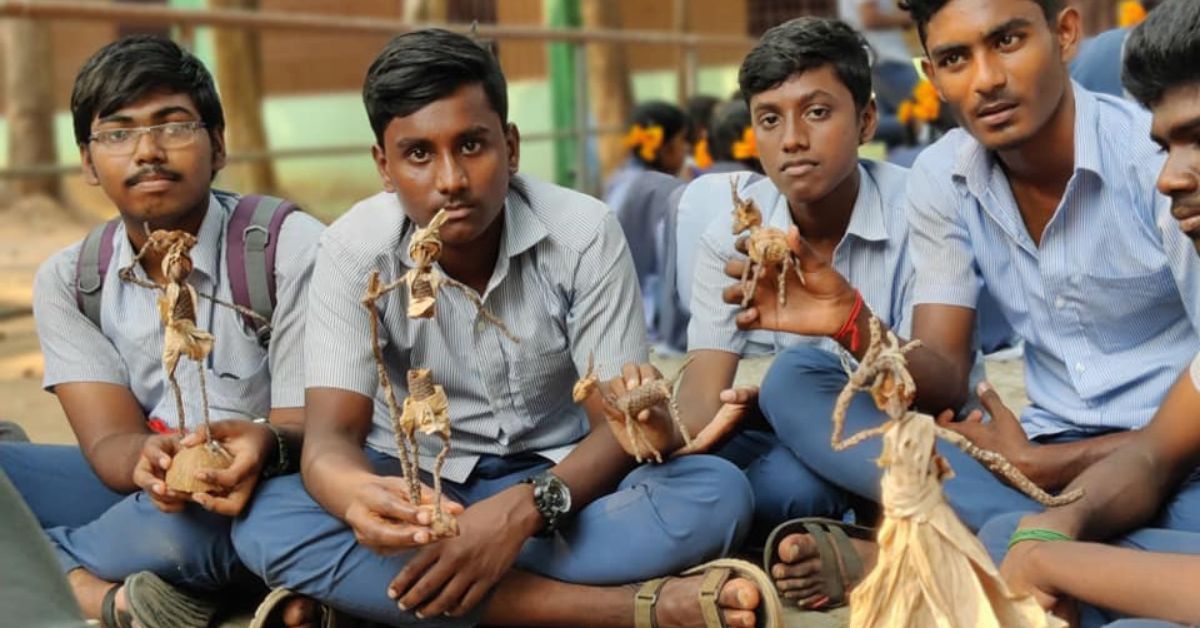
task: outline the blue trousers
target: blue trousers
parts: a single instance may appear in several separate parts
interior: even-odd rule
[[[765,377],[760,394],[760,406],[781,441],[821,479],[845,491],[875,502],[880,500],[881,470],[875,461],[881,454],[881,439],[874,438],[845,451],[835,453],[830,444],[833,406],[848,378],[838,357],[821,349],[797,346],[788,349],[778,356]],[[1009,512],[1037,510],[1040,506],[1020,492],[1002,483],[987,469],[953,445],[939,442],[937,451],[950,462],[956,476],[943,485],[947,500],[967,526],[974,532],[993,517]],[[844,436],[879,425],[887,418],[876,406],[868,394],[855,395],[847,413]],[[809,491],[809,487],[796,487],[800,491]]]
[[[751,542],[762,542],[771,531],[782,522],[795,518],[818,516],[838,519],[842,517],[849,507],[846,493],[817,475],[800,461],[793,452],[782,443],[774,433],[757,430],[747,430],[737,434],[712,453],[733,463],[743,470],[752,488],[754,499],[754,513]]]
[[[0,467],[10,478],[48,535],[64,573],[80,567],[107,581],[118,582],[139,571],[151,571],[171,583],[197,589],[216,589],[228,584],[243,572],[229,536],[232,519],[206,511],[191,503],[180,513],[164,513],[158,510],[141,491],[128,495],[115,493],[102,484],[77,447],[23,443],[0,443]]]
[[[748,480],[734,465],[717,457],[699,455],[679,458],[660,465],[642,465],[627,475],[615,491],[580,509],[556,537],[528,539],[517,559],[518,568],[566,582],[593,585],[624,584],[666,575],[736,549],[749,527],[753,506]],[[413,555],[413,551],[383,557],[358,544],[351,529],[320,506],[306,492],[298,476],[287,476],[264,483],[246,516],[234,523],[233,542],[246,566],[273,587],[287,587],[354,615],[390,625],[450,626],[473,625],[479,618],[418,618],[400,610],[386,594],[387,585]],[[518,483],[524,478],[551,466],[550,461],[531,455],[502,458],[485,455],[465,483],[443,482],[447,496],[467,507]],[[380,475],[400,475],[399,463],[395,458],[367,449],[368,457]]]
[[[1112,541],[1113,545],[1152,552],[1187,554],[1200,554],[1200,532],[1200,528],[1193,527],[1189,531],[1177,529],[1149,528],[1139,529]],[[1022,512],[1002,515],[988,522],[979,533],[980,539],[998,565],[1002,562],[1007,551],[1007,544],[1022,517],[1029,513]],[[1119,618],[1116,614],[1097,607],[1080,604],[1080,628],[1094,628]],[[1200,483],[1194,475],[1174,501],[1184,508],[1197,503],[1196,496],[1199,492]],[[1137,619],[1121,619],[1109,627],[1132,628],[1150,628],[1176,626],[1172,623],[1157,620]],[[1168,508],[1164,518],[1171,519]]]

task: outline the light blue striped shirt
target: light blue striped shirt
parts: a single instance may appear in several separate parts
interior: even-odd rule
[[[908,171],[893,164],[864,160],[859,165],[860,186],[846,234],[835,248],[833,266],[860,290],[866,303],[874,314],[902,335],[908,336],[911,323],[909,309],[913,272],[907,253],[908,225],[905,215],[904,193]],[[688,349],[725,351],[746,357],[773,354],[795,344],[814,345],[833,352],[840,352],[840,347],[832,339],[761,330],[743,331],[737,329],[735,318],[741,307],[722,301],[722,290],[732,282],[724,270],[726,262],[734,257],[743,258],[734,246],[739,236],[732,235],[732,205],[729,197],[728,174],[703,176],[688,186],[712,191],[712,201],[726,208],[712,220],[700,241],[695,257],[691,304],[692,315],[688,332]],[[763,215],[763,225],[787,230],[793,223],[787,200],[770,179],[764,178],[745,188],[744,196],[755,200]],[[723,194],[717,196],[715,187],[723,188]]]
[[[1200,304],[1200,259],[1169,213],[1169,199],[1156,193],[1154,184],[1164,158],[1149,138],[1150,114],[1121,99],[1090,93],[1075,84],[1075,168],[1059,206],[1046,227],[1039,249],[1028,233],[1003,170],[992,154],[962,130],[953,130],[919,157],[910,176],[909,192],[913,264],[916,270],[915,304],[930,303],[974,307],[982,285],[994,296],[1006,319],[1025,341],[1026,385],[1030,404],[1021,419],[1031,438],[1069,431],[1095,432],[1142,427],[1148,422],[1170,387],[1200,348],[1197,323]]]
[[[452,423],[452,450],[441,474],[450,481],[465,482],[482,454],[502,456],[532,451],[557,463],[590,431],[585,411],[571,401],[571,389],[593,354],[600,377],[615,377],[623,363],[647,361],[647,345],[639,291],[631,257],[615,215],[600,201],[571,190],[522,176],[529,193],[529,203],[511,191],[506,201],[501,245],[494,272],[481,299],[521,341],[517,344],[502,335],[461,292],[444,286],[439,292],[435,318],[414,320],[406,317],[407,294],[403,287],[376,301],[381,316],[380,335],[389,376],[398,400],[407,396],[405,373],[410,368],[431,368],[434,381],[447,392]],[[322,238],[313,277],[306,337],[306,386],[339,388],[375,398],[373,424],[366,445],[378,451],[397,456],[394,430],[378,380],[371,344],[368,312],[361,303],[369,272],[378,269],[384,282],[391,282],[413,265],[407,251],[413,228],[395,194],[380,193],[357,204],[327,229]],[[420,436],[422,469],[431,470],[441,442],[434,437]]]
[[[58,384],[81,382],[109,383],[129,387],[148,417],[158,418],[175,427],[178,413],[162,366],[163,328],[157,305],[159,292],[121,281],[117,274],[135,255],[122,223],[113,232],[113,252],[102,290],[99,329],[80,310],[75,299],[76,264],[82,243],[76,243],[47,260],[37,272],[34,290],[34,313],[45,362],[44,387],[49,390]],[[280,231],[275,264],[277,302],[272,319],[272,339],[268,349],[263,349],[241,314],[202,298],[196,305],[197,325],[215,335],[214,348],[203,364],[212,419],[265,417],[271,408],[303,407],[304,401],[302,355],[306,294],[322,224],[310,216],[295,212],[286,218]],[[230,198],[227,206],[212,194],[191,255],[195,267],[188,280],[198,293],[211,294],[228,303],[233,301],[225,261],[226,232],[235,199]],[[188,428],[202,424],[199,381],[193,361],[183,358],[175,374],[182,391]],[[133,270],[140,279],[148,278],[139,264]]]

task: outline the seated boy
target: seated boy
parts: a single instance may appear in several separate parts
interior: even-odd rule
[[[368,70],[363,97],[377,142],[373,153],[385,191],[358,203],[325,232],[315,267],[307,330],[307,418],[302,477],[279,478],[262,486],[249,515],[234,526],[235,546],[248,567],[268,581],[344,612],[387,624],[422,625],[651,625],[753,625],[760,590],[748,580],[656,579],[732,550],[745,534],[753,504],[745,477],[736,467],[714,456],[692,455],[638,467],[622,449],[592,396],[587,412],[571,402],[572,385],[592,361],[605,377],[621,372],[626,386],[655,375],[632,365],[646,360],[646,340],[632,260],[612,211],[588,196],[519,175],[519,130],[507,120],[506,82],[494,57],[468,37],[436,29],[400,35],[389,43]],[[375,364],[370,316],[362,301],[370,272],[390,283],[412,267],[409,239],[440,210],[448,212],[436,269],[459,285],[442,284],[432,319],[407,318],[408,293],[402,288],[378,299],[380,347],[397,400],[407,397],[406,370],[426,367],[448,396],[451,449],[440,476],[458,523],[458,535],[436,541],[428,514],[410,502],[401,479],[395,433]],[[421,435],[421,481],[430,486],[440,441]],[[670,421],[659,409],[648,419],[652,424]],[[636,596],[633,583],[656,578]]]
[[[39,269],[34,288],[34,310],[46,366],[44,386],[58,398],[78,440],[79,447],[0,443],[0,463],[50,536],[85,615],[111,626],[129,624],[128,611],[143,626],[206,626],[215,603],[165,587],[157,578],[190,590],[211,591],[228,584],[241,570],[229,536],[230,523],[249,501],[260,474],[279,473],[300,455],[296,441],[303,418],[301,350],[305,295],[322,225],[310,216],[271,209],[270,198],[245,207],[236,196],[210,188],[225,161],[223,113],[212,79],[199,60],[169,40],[138,35],[109,44],[88,60],[78,74],[70,103],[86,181],[102,188],[121,218],[52,257]],[[164,476],[183,436],[170,430],[180,419],[163,364],[164,329],[157,302],[160,292],[122,279],[118,272],[133,263],[152,230],[184,230],[198,239],[190,254],[194,267],[188,280],[197,293],[236,303],[235,286],[274,285],[274,307],[266,327],[208,297],[195,302],[196,325],[214,335],[213,351],[202,364],[183,358],[176,371],[189,431],[203,425],[197,364],[203,369],[214,435],[235,458],[229,470],[203,473],[221,492],[185,494],[166,489]],[[248,249],[231,242],[231,221],[239,205],[283,221],[280,227],[255,227],[254,217],[244,225],[272,232],[273,269],[262,256],[257,276]],[[164,284],[163,251],[151,249],[132,267],[134,280]],[[271,295],[259,290],[253,295],[270,303]],[[245,260],[230,264],[231,254]],[[251,422],[265,416],[271,423]]]

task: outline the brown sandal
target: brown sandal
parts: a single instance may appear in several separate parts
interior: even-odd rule
[[[678,577],[685,577],[704,574],[698,596],[702,615],[707,628],[727,628],[717,600],[722,587],[732,577],[742,577],[752,581],[760,591],[761,602],[756,612],[759,619],[759,626],[766,628],[783,628],[782,605],[769,576],[752,563],[735,559],[718,559],[686,570]],[[635,628],[657,628],[654,612],[660,590],[670,577],[662,577],[645,582],[639,589],[635,597]]]

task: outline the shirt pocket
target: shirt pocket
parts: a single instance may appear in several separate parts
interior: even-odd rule
[[[1148,274],[1121,277],[1082,275],[1081,282],[1082,321],[1088,337],[1104,354],[1115,354],[1133,349],[1157,337],[1180,319],[1183,314],[1179,292],[1169,268],[1164,268]]]
[[[267,415],[271,408],[271,377],[268,357],[264,354],[254,363],[248,363],[236,372],[224,372],[218,368],[208,369],[206,373],[206,381],[209,397],[210,410],[214,418],[258,417]]]
[[[542,418],[556,414],[566,404],[572,403],[570,395],[576,374],[574,364],[566,347],[560,350],[537,353],[525,353],[516,361],[516,377],[524,407],[520,420],[531,428]]]

